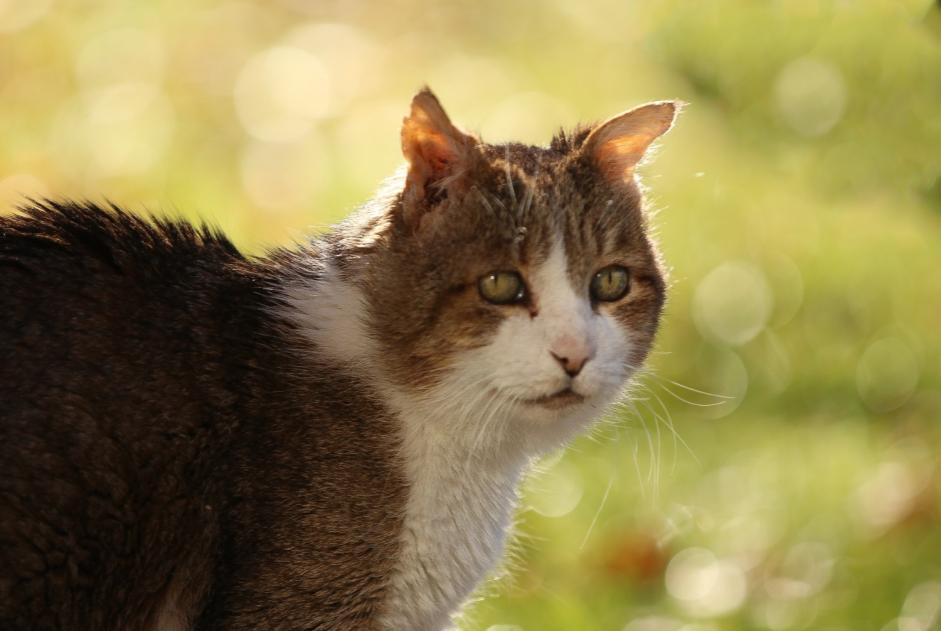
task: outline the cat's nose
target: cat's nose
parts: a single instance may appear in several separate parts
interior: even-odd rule
[[[590,351],[585,345],[574,345],[566,348],[561,348],[549,351],[552,356],[562,367],[569,377],[576,377],[590,358]]]

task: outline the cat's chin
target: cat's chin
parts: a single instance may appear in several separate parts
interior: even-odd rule
[[[516,408],[516,421],[522,425],[532,451],[541,452],[557,448],[571,439],[600,418],[614,398],[601,393],[591,396],[578,395],[574,396],[564,392],[552,397],[540,397],[536,399],[521,401]]]
[[[579,402],[564,405],[560,403],[553,404],[531,403],[523,402],[518,407],[518,415],[521,420],[540,425],[552,424],[572,418],[585,418],[587,423],[590,419],[590,409],[583,398]]]
[[[555,392],[548,394],[526,399],[521,402],[524,406],[540,408],[547,410],[558,411],[564,411],[584,402],[586,398],[584,394],[577,392],[570,387],[566,387]]]
[[[574,393],[578,396],[572,397],[564,390],[556,392],[554,396],[543,396],[520,400],[514,411],[516,419],[527,439],[528,448],[531,452],[540,453],[560,447],[599,420],[620,400],[626,396],[626,387],[629,382],[629,376],[622,381],[595,382],[587,387],[576,387]]]

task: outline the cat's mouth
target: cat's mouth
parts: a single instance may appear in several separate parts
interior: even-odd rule
[[[541,406],[553,410],[557,410],[583,402],[585,397],[568,387],[551,394],[525,400],[526,404]]]

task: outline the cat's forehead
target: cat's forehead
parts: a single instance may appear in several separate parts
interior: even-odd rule
[[[488,161],[492,164],[508,165],[517,173],[532,177],[545,172],[555,170],[566,155],[547,148],[516,143],[506,143],[494,145],[481,145],[481,152]]]
[[[507,143],[496,145],[481,145],[481,153],[492,170],[502,171],[505,179],[512,182],[516,188],[532,187],[539,193],[548,196],[569,188],[576,183],[566,180],[566,173],[570,170],[573,160],[572,151],[559,151],[551,146],[547,147],[534,146],[517,143]]]
[[[644,234],[640,192],[633,184],[616,189],[599,178],[596,170],[573,157],[584,138],[585,133],[577,130],[570,134],[560,133],[547,148],[513,143],[501,145],[487,145],[483,152],[490,166],[490,181],[486,188],[490,203],[502,209],[495,216],[503,224],[501,232],[514,235],[532,258],[540,259],[547,255],[553,244],[561,242],[570,258],[596,257],[631,248],[641,242]]]
[[[539,147],[512,143],[500,145],[484,145],[482,153],[487,163],[486,176],[479,184],[491,201],[499,205],[503,212],[496,213],[499,220],[530,233],[530,239],[543,233],[550,234],[558,232],[565,223],[564,216],[577,211],[584,205],[578,183],[569,173],[567,156]]]

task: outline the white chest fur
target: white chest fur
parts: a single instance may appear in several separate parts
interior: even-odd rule
[[[521,461],[513,465],[480,462],[468,457],[465,447],[439,429],[442,419],[414,416],[402,419],[405,431],[403,448],[410,489],[401,541],[400,559],[390,586],[390,594],[381,624],[386,629],[414,629],[418,631],[436,631],[447,626],[453,613],[499,560],[516,503],[516,486],[522,467]]]

